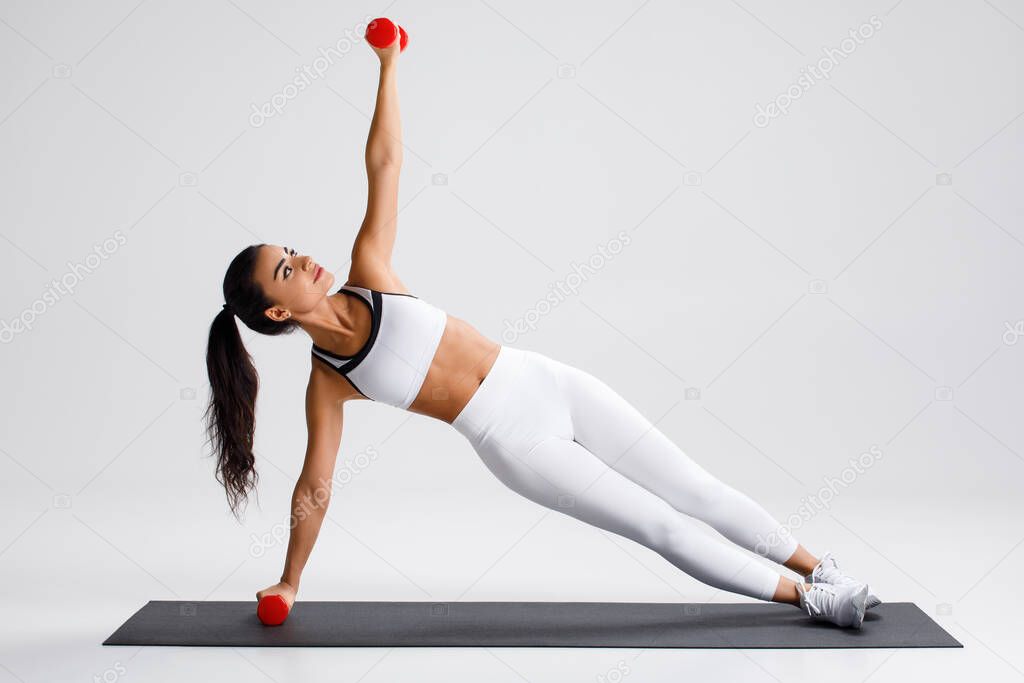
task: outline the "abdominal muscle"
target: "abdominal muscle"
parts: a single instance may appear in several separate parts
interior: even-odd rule
[[[421,388],[408,411],[430,416],[448,423],[452,423],[475,392],[492,367],[500,349],[500,345],[484,336],[471,325],[462,319],[447,314],[446,326]]]

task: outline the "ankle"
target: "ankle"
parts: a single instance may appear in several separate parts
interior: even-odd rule
[[[777,588],[772,600],[779,603],[791,604],[800,607],[801,592],[800,587],[803,586],[804,592],[809,592],[813,585],[800,582],[796,582],[782,577]]]
[[[821,559],[814,556],[801,545],[797,549],[782,565],[803,577],[810,575],[819,563]]]

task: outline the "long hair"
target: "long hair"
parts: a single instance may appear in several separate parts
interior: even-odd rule
[[[224,487],[230,509],[237,518],[258,481],[254,453],[255,405],[259,382],[259,377],[250,355],[245,348],[234,316],[255,332],[271,335],[293,332],[298,324],[293,320],[275,322],[265,315],[265,310],[273,305],[254,278],[255,263],[261,244],[249,246],[236,255],[228,267],[223,282],[225,305],[215,317],[210,327],[206,361],[211,391],[210,401],[205,413],[207,435],[216,459],[215,477]]]

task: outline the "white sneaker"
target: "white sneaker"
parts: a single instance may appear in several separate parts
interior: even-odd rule
[[[806,583],[822,583],[836,585],[845,585],[860,584],[863,583],[845,574],[840,570],[836,561],[831,552],[826,552],[809,576],[804,577]],[[866,601],[866,609],[871,609],[881,604],[881,600],[871,593],[869,589]]]
[[[865,614],[865,604],[868,588],[866,584],[856,584],[836,585],[824,583],[813,583],[810,590],[805,590],[803,583],[797,583],[797,587],[800,594],[800,608],[806,611],[812,618],[825,620],[842,627],[860,628]]]

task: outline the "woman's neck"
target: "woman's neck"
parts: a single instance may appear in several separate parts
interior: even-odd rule
[[[315,345],[329,349],[335,349],[347,347],[351,341],[359,332],[357,321],[353,313],[353,304],[359,303],[352,301],[349,296],[336,294],[326,296],[319,306],[299,320],[299,325],[311,338]]]

